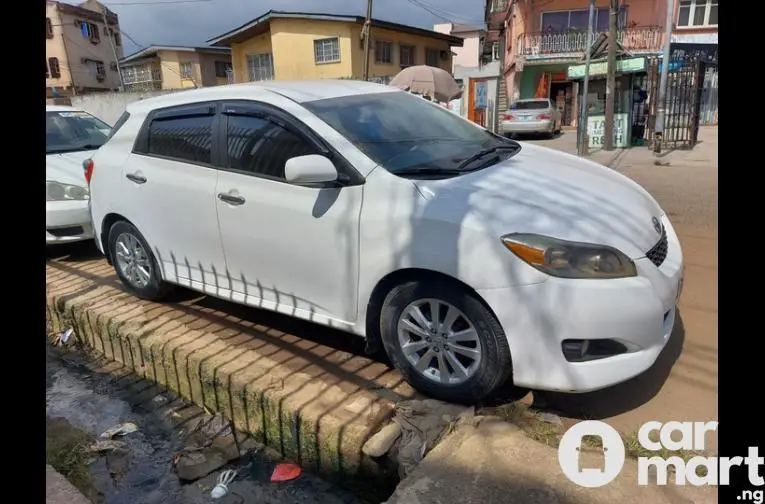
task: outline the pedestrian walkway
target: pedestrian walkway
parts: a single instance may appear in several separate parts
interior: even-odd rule
[[[46,465],[46,504],[91,504],[89,500],[76,489],[68,480],[49,465]]]

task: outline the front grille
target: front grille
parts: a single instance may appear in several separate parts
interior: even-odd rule
[[[48,233],[60,238],[75,236],[79,236],[84,232],[82,227],[78,226],[72,226],[70,227],[63,227],[59,228],[47,229]]]
[[[665,229],[662,229],[662,235],[659,241],[646,253],[646,257],[654,264],[658,267],[661,266],[666,258],[668,251],[668,242],[667,235]]]

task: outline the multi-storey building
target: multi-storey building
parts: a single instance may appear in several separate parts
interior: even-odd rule
[[[73,5],[57,1],[46,0],[46,93],[49,98],[91,92],[117,90],[120,86],[118,63],[123,54],[122,41],[118,16],[96,0],[90,0],[79,5]]]
[[[142,91],[165,90],[205,87],[225,84],[233,82],[230,48],[162,46],[152,45],[122,59],[120,65],[126,91]]]

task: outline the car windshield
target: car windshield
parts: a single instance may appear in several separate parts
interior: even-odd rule
[[[47,111],[46,116],[46,154],[94,150],[104,144],[111,129],[106,123],[83,111]]]
[[[483,129],[461,118],[443,107],[406,92],[384,92],[373,94],[358,95],[312,101],[303,105],[344,136],[374,161],[392,173],[402,176],[429,175],[457,175],[463,171],[473,171],[484,168],[499,161],[497,151],[501,151],[504,157],[514,154],[521,149],[519,144]],[[472,165],[484,154],[493,155],[481,164]]]
[[[550,106],[548,101],[544,100],[538,100],[534,101],[522,101],[516,102],[511,105],[511,110],[533,110],[546,109]]]

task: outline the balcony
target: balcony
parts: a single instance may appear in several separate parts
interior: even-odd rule
[[[586,49],[591,46],[600,34],[605,32],[595,32],[588,43],[586,31],[572,31],[564,33],[524,33],[517,37],[516,54],[529,60],[540,59],[578,59],[584,57]],[[632,53],[653,53],[662,51],[663,28],[655,25],[650,27],[633,27],[617,30],[617,39],[625,51]]]
[[[488,11],[485,20],[489,29],[501,29],[504,27],[504,23],[511,2],[508,0],[487,0]]]

